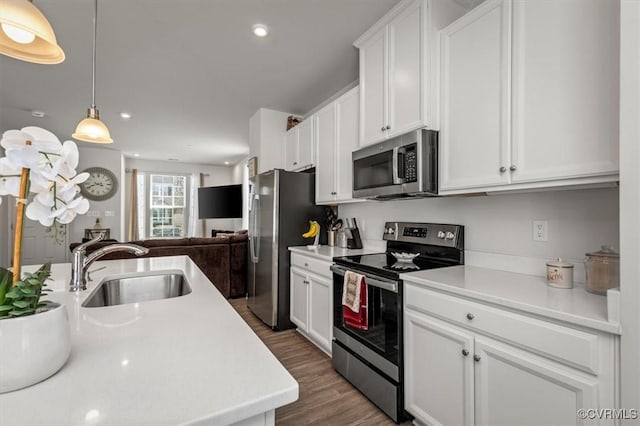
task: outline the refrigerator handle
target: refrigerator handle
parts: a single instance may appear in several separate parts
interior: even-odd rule
[[[249,242],[251,250],[252,263],[258,263],[259,259],[259,245],[260,239],[258,234],[259,234],[260,227],[258,222],[260,215],[260,203],[259,194],[254,194],[252,201],[252,222],[250,226],[251,232],[251,237]]]

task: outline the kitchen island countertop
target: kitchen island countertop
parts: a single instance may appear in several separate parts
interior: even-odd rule
[[[298,384],[194,263],[186,255],[137,259],[100,261],[93,264],[92,282],[87,290],[77,294],[66,292],[71,264],[56,265],[52,268],[53,292],[46,299],[65,304],[69,314],[72,344],[71,356],[59,372],[47,380],[27,388],[0,395],[0,424],[58,424],[63,425],[126,424],[208,424],[223,425],[250,420],[262,424],[272,423],[275,409],[298,399]],[[192,290],[190,294],[174,298],[97,308],[85,308],[80,305],[103,280],[128,274],[149,271],[170,271],[183,273]]]

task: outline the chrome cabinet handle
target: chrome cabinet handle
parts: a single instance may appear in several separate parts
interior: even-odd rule
[[[382,133],[383,132],[385,131],[385,127],[383,126],[381,129]]]
[[[478,362],[482,359],[481,358],[480,356],[476,354],[476,356],[475,354],[473,358],[474,360],[474,361]]]
[[[385,128],[386,130],[390,130],[391,128],[390,124],[389,126],[388,124]]]
[[[469,351],[467,349],[463,349],[462,351],[462,355],[464,356],[468,356],[469,355]]]
[[[510,171],[516,171],[517,169],[515,165],[511,165],[510,167]]]
[[[310,265],[307,263],[304,264],[306,268],[307,267]]]
[[[505,173],[507,169],[505,168],[507,167],[503,166],[502,167],[501,166],[499,170],[500,172],[501,173]]]
[[[474,314],[470,313],[469,312],[466,316],[467,319],[469,320],[473,320],[475,318]]]
[[[293,162],[293,164],[294,166],[298,164],[297,162]]]

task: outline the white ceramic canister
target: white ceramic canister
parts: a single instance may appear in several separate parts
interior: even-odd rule
[[[574,265],[564,261],[560,258],[556,260],[550,261],[546,263],[547,269],[547,281],[548,285],[558,288],[573,288],[573,271]]]

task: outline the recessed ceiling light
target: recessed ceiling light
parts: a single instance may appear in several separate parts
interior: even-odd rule
[[[260,24],[256,24],[252,26],[252,30],[254,34],[255,35],[259,37],[266,37],[268,34],[268,28],[266,25]]]
[[[31,113],[32,116],[36,118],[43,118],[45,115],[45,113],[41,111],[33,110]]]
[[[141,155],[138,153],[134,153],[134,155],[133,153],[134,157],[138,157]]]
[[[168,158],[168,161],[179,161],[179,159],[175,158]]]
[[[125,119],[129,119],[133,117],[132,116],[130,113],[125,112],[121,112],[120,114],[121,118]]]
[[[229,161],[225,161],[224,163],[225,165],[229,165],[231,163]]]

